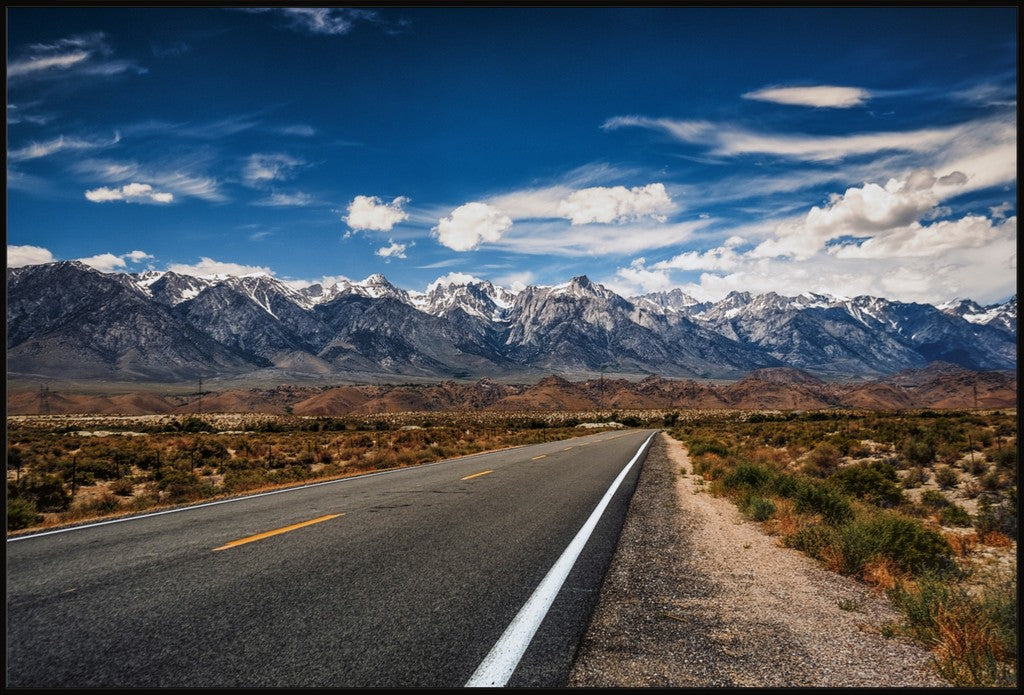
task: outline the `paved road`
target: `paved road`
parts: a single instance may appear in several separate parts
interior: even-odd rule
[[[7,686],[461,686],[467,683],[651,433],[636,430],[598,434],[260,496],[8,542]],[[615,492],[507,685],[563,685],[616,542],[642,460],[642,455]],[[312,521],[316,522],[270,536],[260,535]]]

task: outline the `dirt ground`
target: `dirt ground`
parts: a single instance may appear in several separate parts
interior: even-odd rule
[[[579,687],[671,686],[676,687],[931,687],[949,685],[931,671],[929,652],[900,638],[881,636],[882,626],[899,618],[883,597],[857,581],[829,572],[796,550],[785,548],[738,512],[732,503],[704,492],[681,444],[662,432],[652,444],[595,612],[580,647],[567,685]]]

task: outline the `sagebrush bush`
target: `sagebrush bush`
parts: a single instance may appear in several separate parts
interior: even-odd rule
[[[815,481],[801,481],[794,496],[796,513],[813,513],[820,514],[828,523],[836,525],[848,521],[853,515],[853,510],[847,497],[829,485]]]
[[[970,514],[962,507],[955,504],[951,504],[942,510],[940,517],[940,522],[945,526],[966,528],[971,527],[973,522]]]
[[[802,471],[806,474],[823,478],[828,476],[838,468],[840,462],[841,454],[838,448],[828,443],[820,443],[807,455]]]
[[[935,479],[939,486],[944,489],[949,489],[957,486],[960,479],[960,475],[955,469],[948,466],[938,466],[935,470]]]
[[[829,478],[845,493],[883,508],[891,508],[903,502],[904,496],[897,482],[898,478],[894,466],[883,462],[874,462],[843,467]]]
[[[8,531],[18,530],[32,526],[41,521],[42,517],[37,511],[35,505],[31,500],[24,498],[9,498],[7,501],[7,527]]]

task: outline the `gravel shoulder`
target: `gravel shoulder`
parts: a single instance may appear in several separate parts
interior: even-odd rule
[[[898,638],[882,637],[881,626],[899,618],[883,596],[846,577],[829,572],[796,550],[785,548],[753,522],[745,520],[730,501],[712,496],[695,483],[684,446],[663,432],[655,438],[642,471],[617,548],[589,626],[577,652],[567,685],[579,687],[671,686],[676,687],[931,687],[949,685],[930,670],[928,650]]]

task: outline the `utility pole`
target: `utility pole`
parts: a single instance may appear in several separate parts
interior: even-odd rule
[[[973,385],[974,410],[977,411],[978,409],[978,399],[977,384],[976,381]]]
[[[41,384],[40,387],[40,408],[43,414],[47,415],[51,414],[49,399],[49,391],[48,386]]]

